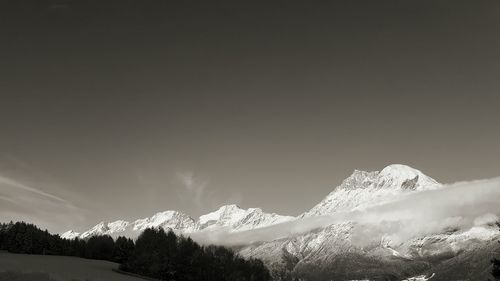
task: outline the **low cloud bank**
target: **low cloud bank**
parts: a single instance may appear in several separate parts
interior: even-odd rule
[[[284,223],[264,228],[241,232],[230,232],[224,229],[220,230],[195,233],[190,236],[201,243],[209,243],[227,245],[242,245],[273,240],[297,235],[328,226],[332,224],[350,221],[356,223],[352,235],[353,243],[366,243],[375,239],[379,241],[382,236],[390,236],[391,240],[396,243],[405,241],[413,237],[440,232],[447,230],[465,230],[478,225],[492,224],[497,221],[500,213],[500,177],[492,179],[458,183],[446,185],[437,190],[403,194],[398,198],[388,203],[357,211],[336,213],[330,216],[312,217]]]

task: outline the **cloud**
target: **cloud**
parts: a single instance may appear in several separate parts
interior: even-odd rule
[[[437,190],[406,194],[391,202],[362,210],[347,212],[341,212],[328,216],[305,218],[264,228],[241,232],[230,232],[224,230],[196,233],[192,237],[203,243],[212,243],[230,245],[242,245],[257,242],[268,241],[302,234],[312,230],[347,221],[354,222],[356,226],[353,230],[353,243],[361,244],[380,239],[385,235],[390,235],[394,243],[399,243],[418,236],[441,232],[448,229],[460,229],[465,230],[479,224],[487,224],[497,220],[496,214],[500,214],[500,178],[469,182],[464,182],[447,185]]]
[[[11,177],[0,175],[0,221],[21,220],[34,223],[44,228],[57,229],[68,224],[82,221],[83,219],[80,208],[76,207],[73,203],[61,197],[43,190],[39,187]]]
[[[178,172],[176,174],[177,178],[185,189],[189,195],[193,200],[198,208],[203,208],[203,201],[205,193],[206,188],[208,184],[208,180],[199,179],[195,177],[193,172]]]
[[[0,176],[0,185],[3,185],[12,187],[28,191],[42,196],[47,198],[56,200],[66,204],[69,204],[69,202],[59,197],[43,191],[33,187],[24,184],[9,178],[2,176]]]
[[[176,172],[176,178],[178,182],[180,182],[183,187],[182,193],[178,193],[179,198],[188,202],[193,202],[199,211],[206,211],[207,208],[216,209],[223,205],[231,204],[235,204],[239,205],[243,202],[243,198],[242,194],[234,190],[225,190],[213,188],[208,189],[209,184],[209,180],[203,177],[197,176],[194,172],[188,171]],[[186,196],[188,197],[186,201]]]

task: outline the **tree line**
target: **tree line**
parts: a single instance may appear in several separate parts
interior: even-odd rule
[[[124,237],[120,237],[115,240],[109,236],[94,236],[86,240],[76,238],[71,240],[61,238],[59,235],[50,234],[47,230],[43,231],[33,224],[28,224],[24,222],[11,223],[5,224],[0,224],[0,249],[13,253],[29,254],[48,255],[74,256],[84,258],[106,260],[121,263],[125,261],[127,257],[131,255],[134,248],[134,242],[130,239]]]
[[[144,231],[135,242],[129,238],[119,237],[115,240],[107,235],[91,237],[87,240],[77,238],[69,240],[40,229],[35,225],[22,222],[11,223],[5,224],[0,224],[0,249],[13,253],[49,255],[75,256],[85,258],[106,260],[120,263],[121,270],[162,280],[193,281],[197,280],[216,281],[271,281],[270,273],[261,260],[255,259],[244,259],[228,248],[213,245],[203,246],[195,242],[191,238],[176,235],[173,231],[166,232],[161,228],[155,229],[151,228]]]

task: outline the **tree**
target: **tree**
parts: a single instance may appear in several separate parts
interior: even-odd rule
[[[491,260],[492,264],[492,269],[491,273],[495,281],[496,280],[500,280],[500,260],[496,258],[495,258]],[[497,225],[500,229],[500,223],[497,223]],[[499,242],[500,244],[500,241]]]
[[[158,229],[147,229],[140,235],[136,242],[135,248],[129,258],[121,267],[120,269],[162,280],[174,280],[193,281],[197,280],[212,281],[266,281],[270,280],[270,275],[268,270],[260,260],[254,259],[246,260],[240,257],[231,250],[224,247],[211,245],[206,247],[201,246],[189,238],[179,237],[172,231],[165,232],[162,228]]]
[[[121,236],[120,237],[119,236],[115,242],[115,244],[113,254],[113,261],[114,261],[121,264],[127,261],[128,257],[132,254],[133,251],[135,246],[133,241],[131,239]]]
[[[90,238],[87,242],[86,255],[87,258],[105,260],[112,260],[113,255],[114,251],[114,241],[111,237],[107,235],[101,236],[94,236]]]
[[[494,278],[494,280],[500,280],[500,260],[495,258],[492,260],[493,266],[491,273]]]

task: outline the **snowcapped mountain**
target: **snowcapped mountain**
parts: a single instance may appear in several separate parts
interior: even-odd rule
[[[81,239],[86,239],[93,236],[102,235],[106,235],[117,236],[121,235],[134,237],[147,228],[152,228],[160,227],[164,229],[186,234],[204,230],[212,230],[223,229],[231,231],[237,231],[250,230],[288,221],[295,217],[278,215],[274,213],[265,213],[259,208],[242,209],[236,205],[225,205],[215,211],[202,216],[196,221],[191,217],[180,212],[171,210],[157,213],[150,217],[137,220],[133,222],[129,222],[122,220],[111,222],[101,222],[90,229],[80,234],[80,233],[70,230],[60,235],[67,239],[73,239],[77,237]]]
[[[399,221],[386,223],[385,228],[376,228],[380,225],[365,225],[358,221],[345,220],[341,221],[333,221],[305,232],[291,232],[289,235],[244,245],[240,245],[236,248],[242,256],[259,258],[265,261],[274,274],[276,280],[291,274],[307,280],[447,280],[441,272],[460,276],[457,272],[470,276],[467,280],[483,280],[493,254],[494,250],[500,250],[500,245],[496,242],[500,235],[495,223],[498,214],[487,214],[476,218],[468,227],[453,227],[459,223],[465,223],[462,217],[452,217],[446,223],[447,227],[423,234],[399,238],[390,230],[406,230],[411,224],[402,225]],[[245,237],[252,237],[256,233],[290,224],[315,221],[347,213],[368,213],[375,208],[391,206],[411,195],[433,194],[446,190],[445,186],[418,170],[405,165],[392,164],[379,171],[368,172],[356,170],[318,204],[298,217],[284,216],[264,212],[258,208],[243,209],[235,205],[227,205],[207,214],[201,216],[196,220],[185,214],[175,211],[160,212],[151,217],[137,220],[133,222],[117,221],[108,223],[102,222],[82,234],[72,231],[65,232],[60,236],[70,239],[77,237],[86,238],[95,235],[109,234],[115,236],[122,235],[133,237],[148,227],[160,227],[189,235],[195,233],[206,234],[201,231],[223,230],[231,234],[241,234]],[[472,260],[486,261],[475,267],[465,267]],[[406,205],[401,209],[411,213],[422,212],[422,209],[407,209]],[[500,188],[500,179],[493,181],[493,188]],[[437,206],[426,205],[431,211],[440,210]],[[434,222],[428,222],[430,227],[436,227]],[[455,273],[449,271],[454,267]],[[274,226],[281,223],[286,223],[280,226]]]
[[[247,230],[264,227],[292,220],[295,217],[278,215],[274,213],[265,213],[259,208],[250,208],[245,210],[240,208],[236,205],[227,205],[221,207],[217,210],[208,214],[200,216],[200,217],[197,223],[197,230],[209,230],[217,228],[228,228],[233,231],[238,231]]]
[[[70,240],[80,236],[80,233],[76,232],[72,230],[70,230],[65,232],[60,235],[62,237],[60,238],[68,239]]]
[[[237,222],[242,220],[245,215],[246,211],[242,209],[235,205],[227,205],[221,207],[217,210],[208,214],[200,216],[198,223],[198,229],[208,229],[216,227],[221,227],[232,226],[238,223]]]
[[[108,223],[104,222],[101,222],[89,230],[83,233],[79,236],[79,238],[84,239],[97,235],[110,235],[114,233],[124,232],[127,227],[128,227],[130,223],[126,221],[120,220]]]
[[[352,175],[347,178],[319,203],[310,210],[299,217],[305,217],[327,215],[337,212],[357,209],[361,209],[390,201],[405,193],[410,192],[427,190],[439,188],[442,185],[433,179],[425,175],[420,171],[405,165],[398,164],[394,164],[386,167],[381,171],[370,172],[355,170]]]
[[[334,222],[329,225],[287,237],[253,244],[239,248],[240,254],[246,257],[255,257],[264,260],[274,273],[275,279],[280,280],[281,276],[298,276],[306,280],[464,280],[486,280],[488,276],[489,260],[492,256],[491,252],[500,249],[500,245],[496,242],[500,237],[499,229],[495,224],[497,216],[490,214],[475,219],[472,226],[460,228],[436,228],[433,232],[402,239],[387,230],[400,230],[401,222],[387,223],[384,229],[375,225],[367,225],[352,221]],[[444,186],[419,171],[404,165],[389,165],[379,172],[355,171],[337,187],[323,200],[309,211],[299,216],[298,221],[310,219],[316,216],[326,216],[340,213],[362,211],[396,201],[408,195],[426,191],[433,192],[440,190]],[[438,265],[446,263],[460,273],[453,273],[458,279],[446,279],[447,274],[451,274],[447,268]],[[405,230],[411,226],[411,222],[404,226],[402,232],[408,234]],[[461,221],[461,217],[450,218],[450,226],[454,220]],[[471,261],[477,262],[473,266],[467,267]],[[470,278],[462,279],[458,278],[461,274]],[[500,181],[496,181],[496,187],[500,189]],[[430,227],[437,222],[428,221]]]
[[[179,230],[183,232],[191,232],[195,230],[195,221],[189,216],[185,214],[175,211],[166,211],[155,214],[151,217],[137,220],[133,223],[133,231],[142,231],[148,228],[152,228],[161,227],[165,229]]]
[[[120,220],[112,222],[101,222],[90,229],[80,234],[71,230],[61,234],[62,237],[70,239],[77,237],[85,239],[95,235],[119,235],[136,236],[145,229],[151,227],[160,227],[173,230],[182,233],[192,233],[197,231],[223,229],[231,231],[242,231],[265,227],[297,219],[291,216],[284,216],[272,213],[265,213],[259,208],[243,209],[233,204],[223,206],[212,212],[201,216],[196,220],[186,214],[171,210],[157,213],[150,217],[141,219],[131,222]],[[417,170],[408,166],[399,164],[394,164],[386,167],[381,171],[368,172],[356,170],[338,186],[324,199],[310,210],[298,218],[326,215],[341,211],[360,209],[390,201],[405,193],[439,188],[441,184]]]

